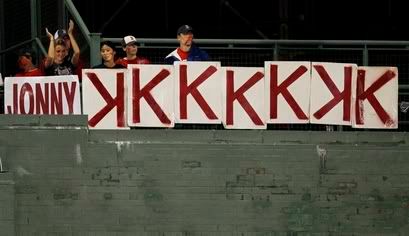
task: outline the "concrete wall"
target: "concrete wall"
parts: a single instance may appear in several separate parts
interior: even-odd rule
[[[193,130],[155,129],[148,130],[140,129],[126,131],[94,131],[86,129],[86,116],[4,116],[0,116],[0,157],[7,172],[0,174],[0,235],[69,235],[118,236],[126,235],[159,236],[209,236],[344,235],[409,235],[409,138],[406,133],[390,132],[333,132]]]

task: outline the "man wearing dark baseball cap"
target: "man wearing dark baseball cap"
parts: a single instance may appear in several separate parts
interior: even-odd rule
[[[177,33],[177,35],[184,34],[188,34],[189,32],[193,33],[193,28],[191,26],[187,25],[182,25],[182,26],[178,28]]]
[[[24,48],[18,51],[18,58],[17,65],[18,63],[19,72],[17,72],[15,76],[18,77],[39,76],[44,76],[44,72],[38,68],[34,65],[35,61],[35,56],[33,55],[34,51],[30,48]]]
[[[183,25],[178,28],[177,33],[177,38],[179,42],[179,47],[165,57],[165,63],[172,64],[176,61],[209,61],[209,55],[203,50],[196,46],[193,41],[193,28],[189,25]]]

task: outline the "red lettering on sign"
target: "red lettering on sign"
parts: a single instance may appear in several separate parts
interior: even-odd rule
[[[218,70],[215,66],[210,66],[200,75],[188,86],[187,83],[187,65],[180,65],[180,119],[187,119],[187,97],[190,93],[201,108],[205,114],[207,118],[213,120],[218,118],[198,90],[197,87],[205,81]]]
[[[343,121],[350,121],[351,101],[351,95],[352,73],[352,67],[348,66],[344,67],[344,88],[343,92],[340,92],[335,84],[322,65],[315,65],[313,66],[333,96],[333,98],[329,101],[317,111],[313,114],[315,118],[320,119],[332,109],[340,102],[343,101]]]
[[[49,114],[49,83],[47,83],[43,86],[45,87],[44,91],[45,93],[44,97],[42,91],[41,84],[36,84],[35,89],[36,87],[36,114]]]
[[[20,113],[23,114],[33,114],[34,110],[34,99],[33,90],[30,84],[28,83],[24,83],[21,88],[20,93],[19,99],[20,109]],[[29,97],[29,110],[30,111],[26,112],[25,107],[25,101],[24,103],[25,97],[27,94]]]
[[[75,112],[73,111],[74,105],[74,101],[75,95],[76,89],[75,91],[76,86],[76,82],[72,82],[71,85],[71,89],[69,89],[68,84],[67,82],[64,82],[63,85],[64,90],[67,103],[68,109],[69,114],[73,114]]]
[[[134,68],[132,71],[132,92],[133,90],[132,99],[132,106],[133,114],[132,118],[134,123],[139,123],[141,118],[140,109],[140,99],[143,97],[163,124],[171,124],[171,120],[167,117],[165,113],[153,97],[150,91],[169,76],[170,72],[166,69],[162,69],[154,78],[141,89],[140,86],[140,72],[139,68]]]
[[[55,84],[53,83],[51,83],[51,97],[50,95],[51,103],[51,114],[61,114],[63,113],[62,94],[62,87],[61,83],[58,83],[58,92],[56,91]]]
[[[375,81],[372,85],[365,90],[365,74],[366,76],[365,70],[358,70],[356,97],[357,97],[356,102],[355,112],[356,118],[356,124],[360,124],[360,125],[364,124],[363,113],[364,113],[363,106],[363,101],[367,99],[368,101],[374,109],[376,113],[383,123],[383,124],[388,125],[392,124],[394,122],[387,112],[383,108],[380,103],[375,96],[374,93],[395,77],[397,75],[392,71],[388,70],[381,76],[377,79]]]
[[[294,112],[298,119],[303,120],[308,120],[308,118],[296,101],[287,88],[303,75],[303,74],[309,70],[304,66],[300,66],[287,78],[278,86],[278,65],[270,65],[270,119],[276,119],[278,115],[278,100],[277,98],[279,94],[283,94],[282,95]]]
[[[117,73],[116,84],[116,96],[117,97],[113,98],[104,86],[98,77],[95,73],[88,72],[86,74],[100,94],[102,98],[106,101],[106,105],[98,112],[88,121],[89,126],[94,127],[114,108],[116,107],[117,111],[117,127],[125,127],[125,111],[124,106],[125,108],[124,101],[124,72]]]
[[[234,115],[233,108],[233,103],[236,99],[238,101],[255,125],[265,125],[261,119],[245,97],[244,93],[264,77],[264,74],[260,72],[257,72],[238,89],[234,92],[234,71],[228,70],[226,72],[227,81],[226,94],[226,125],[233,125],[233,119]]]

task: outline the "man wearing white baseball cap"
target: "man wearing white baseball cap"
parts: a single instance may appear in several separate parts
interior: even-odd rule
[[[117,61],[118,64],[122,64],[125,68],[129,64],[150,64],[149,60],[143,57],[138,56],[137,54],[138,50],[137,43],[137,39],[133,36],[132,35],[128,35],[123,38],[122,43],[122,47],[126,54],[126,57],[122,58]]]

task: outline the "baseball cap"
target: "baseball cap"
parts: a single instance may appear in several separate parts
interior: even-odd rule
[[[125,47],[129,44],[134,43],[138,42],[137,41],[135,37],[131,35],[127,35],[129,36],[125,36],[122,41],[122,46]]]
[[[20,49],[17,54],[19,58],[18,60],[18,64],[20,65],[24,65],[27,64],[27,58],[30,58],[33,64],[34,63],[36,62],[35,58],[35,54],[33,50],[30,48],[26,47],[21,49]]]
[[[67,30],[61,29],[60,29],[56,31],[54,35],[54,39],[63,38],[68,37],[68,35],[66,31]]]
[[[182,34],[186,34],[190,32],[193,32],[193,28],[191,26],[187,25],[183,25],[179,27],[177,31],[177,35]]]
[[[19,50],[17,54],[19,55],[17,56],[24,56],[33,57],[33,50],[29,48],[23,48]]]

